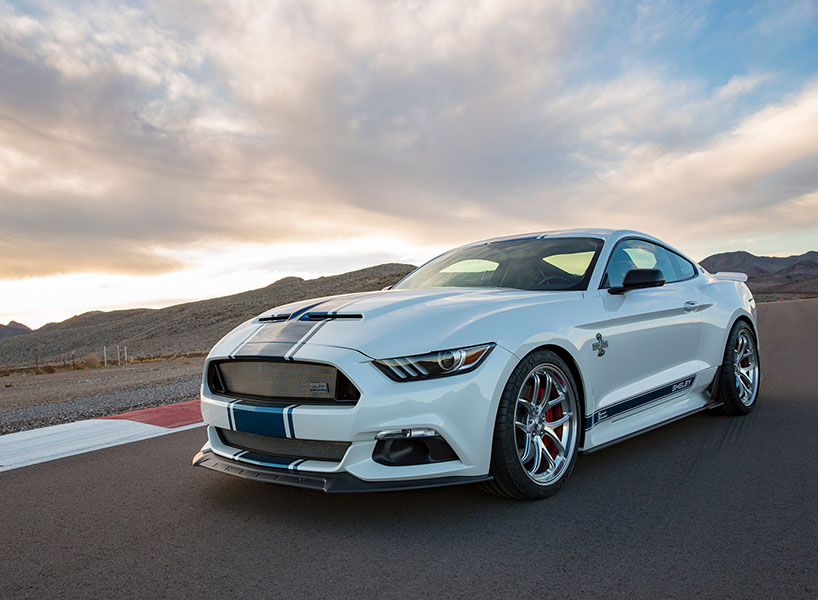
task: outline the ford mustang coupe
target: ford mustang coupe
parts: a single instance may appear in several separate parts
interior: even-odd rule
[[[457,248],[430,261],[387,290],[309,300],[276,307],[238,326],[213,348],[205,363],[200,403],[209,439],[192,464],[249,479],[334,492],[399,489],[478,482],[488,491],[517,499],[541,499],[556,493],[569,477],[578,454],[595,450],[704,409],[717,408],[728,415],[746,415],[755,405],[761,377],[754,300],[741,273],[710,273],[678,251],[649,235],[623,230],[567,230],[492,239]]]

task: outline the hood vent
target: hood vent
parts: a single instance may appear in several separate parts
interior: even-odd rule
[[[289,314],[281,314],[279,315],[272,315],[258,318],[258,322],[276,322],[285,321],[289,319],[291,315]]]
[[[307,312],[299,320],[312,321],[319,321],[341,319],[363,319],[363,314],[346,313],[316,312]]]

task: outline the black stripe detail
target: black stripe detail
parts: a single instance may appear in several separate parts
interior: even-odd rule
[[[357,313],[348,313],[326,312],[310,312],[301,316],[301,320],[312,321],[321,321],[339,319],[362,319],[364,315]]]
[[[598,410],[592,415],[586,417],[584,425],[585,430],[589,430],[599,423],[605,421],[643,405],[654,401],[664,397],[690,388],[695,380],[695,376],[690,376],[683,379],[677,380],[662,387],[636,396],[625,400],[604,409]]]
[[[351,297],[347,296],[336,297],[310,304],[290,314],[288,319],[284,321],[276,320],[270,321],[268,317],[264,322],[266,326],[242,344],[242,347],[254,339],[269,343],[274,342],[297,343],[314,327],[336,318],[344,318],[332,314],[333,311],[350,304],[366,294],[359,294]],[[310,319],[310,315],[331,315],[327,317]],[[321,307],[321,312],[309,313],[315,307]],[[232,352],[236,354],[241,348],[241,346]]]
[[[280,322],[285,321],[289,319],[291,315],[289,314],[283,314],[281,315],[272,315],[258,318],[258,322]]]

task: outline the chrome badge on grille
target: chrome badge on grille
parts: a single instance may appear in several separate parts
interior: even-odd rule
[[[325,382],[312,382],[309,384],[310,390],[310,395],[321,394],[325,394],[329,393],[329,384]]]

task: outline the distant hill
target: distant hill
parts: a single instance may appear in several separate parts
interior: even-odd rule
[[[107,312],[93,311],[76,316],[59,323],[50,323],[25,335],[0,339],[0,367],[32,366],[35,349],[39,354],[40,364],[57,363],[74,353],[78,360],[94,351],[101,360],[103,344],[108,346],[109,358],[116,355],[116,345],[127,346],[129,356],[150,356],[207,351],[223,336],[241,322],[270,308],[298,300],[354,292],[376,290],[394,284],[415,267],[402,264],[385,264],[339,275],[307,280],[296,277],[288,277],[263,288],[229,296],[177,305],[161,309],[132,309]]]
[[[810,251],[801,255],[785,257],[756,256],[744,251],[717,254],[710,256],[699,262],[705,269],[712,273],[720,271],[733,271],[746,273],[748,277],[748,285],[754,293],[763,294],[818,294],[818,252]]]
[[[0,325],[0,339],[5,338],[22,335],[30,334],[33,331],[25,325],[11,320],[7,325]]]
[[[160,309],[131,309],[108,312],[94,311],[79,315],[59,323],[50,323],[34,331],[14,320],[5,326],[0,325],[0,369],[33,365],[35,349],[39,354],[40,364],[57,363],[73,354],[79,359],[94,351],[102,359],[102,346],[107,345],[111,356],[115,357],[116,345],[127,346],[130,356],[150,356],[207,351],[225,334],[241,322],[272,307],[303,299],[362,291],[377,290],[395,283],[415,267],[402,264],[385,264],[339,275],[308,280],[290,276],[263,288],[229,296],[182,304]],[[818,295],[818,252],[812,251],[799,256],[783,257],[760,257],[741,251],[712,255],[699,262],[709,272],[734,271],[747,273],[749,286],[755,294],[782,295]]]

